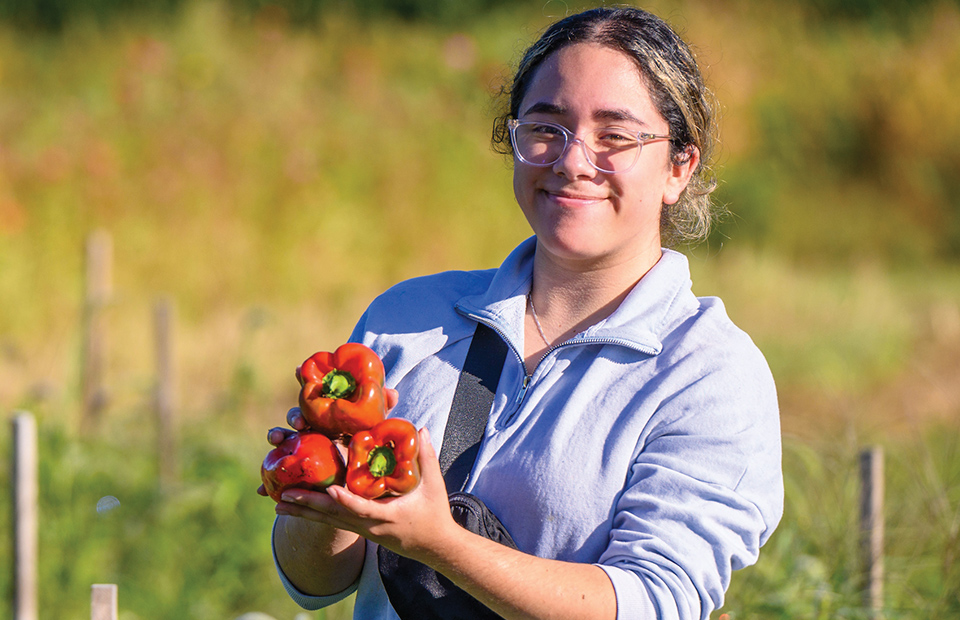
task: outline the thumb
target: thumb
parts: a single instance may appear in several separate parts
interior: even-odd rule
[[[419,430],[420,446],[418,456],[418,464],[421,474],[421,484],[427,485],[427,488],[434,488],[439,486],[446,493],[445,485],[439,462],[437,453],[432,443],[430,434],[427,428],[425,427]]]

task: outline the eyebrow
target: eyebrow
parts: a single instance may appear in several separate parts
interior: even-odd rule
[[[601,121],[605,121],[628,122],[643,126],[648,124],[638,118],[628,110],[621,108],[615,109],[601,109],[593,113],[594,120]],[[568,113],[568,108],[554,103],[546,102],[537,102],[532,105],[521,114],[525,115],[538,113],[558,116]]]

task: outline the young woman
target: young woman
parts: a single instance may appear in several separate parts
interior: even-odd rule
[[[494,271],[442,273],[398,284],[372,303],[351,337],[371,347],[384,359],[393,415],[422,427],[421,484],[413,493],[386,501],[369,501],[333,486],[324,493],[290,490],[278,505],[273,542],[279,573],[292,597],[306,608],[320,608],[356,591],[355,618],[395,618],[377,569],[377,544],[430,566],[504,618],[704,618],[721,605],[732,571],[752,563],[782,514],[779,423],[775,387],[766,363],[750,339],[730,322],[719,299],[693,296],[686,258],[662,245],[704,235],[710,218],[708,159],[714,137],[709,97],[689,48],[662,20],[637,8],[603,8],[567,17],[549,28],[524,56],[510,91],[510,110],[495,124],[494,144],[514,155],[514,193],[534,233]],[[459,373],[478,322],[490,326],[510,347],[467,490],[487,503],[516,541],[516,551],[466,531],[453,521],[437,458]],[[303,427],[298,409],[287,415],[293,428]],[[271,429],[269,440],[277,444],[287,431]]]

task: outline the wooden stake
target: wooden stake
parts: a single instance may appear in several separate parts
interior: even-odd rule
[[[861,552],[863,560],[864,604],[870,612],[870,617],[876,620],[882,619],[884,568],[884,457],[883,449],[876,446],[863,451],[860,456],[861,496],[860,526],[861,530]]]
[[[91,620],[117,620],[118,614],[118,589],[116,584],[93,584],[91,594]]]
[[[86,267],[84,313],[84,339],[83,356],[81,372],[83,408],[81,427],[84,431],[92,431],[97,427],[107,403],[107,395],[104,380],[105,375],[106,345],[105,340],[106,332],[103,311],[111,296],[112,282],[112,237],[105,231],[96,231],[88,236],[86,250]]]
[[[168,298],[163,298],[156,303],[154,312],[156,344],[157,380],[156,391],[157,447],[159,479],[162,487],[166,487],[176,479],[178,470],[176,459],[175,418],[176,396],[174,352],[174,309],[172,301]]]
[[[36,620],[38,616],[37,597],[38,510],[37,471],[37,437],[36,424],[33,416],[27,413],[19,413],[12,419],[13,449],[13,517],[14,539],[13,567],[14,579],[13,616],[15,620]]]

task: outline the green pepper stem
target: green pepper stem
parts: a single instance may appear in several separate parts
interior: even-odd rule
[[[392,447],[388,446],[379,446],[370,451],[367,461],[371,475],[377,478],[388,476],[394,472],[397,464],[396,458]]]
[[[356,382],[350,373],[338,369],[334,369],[327,373],[321,380],[321,396],[327,398],[340,399],[348,397],[353,393],[357,386]]]

